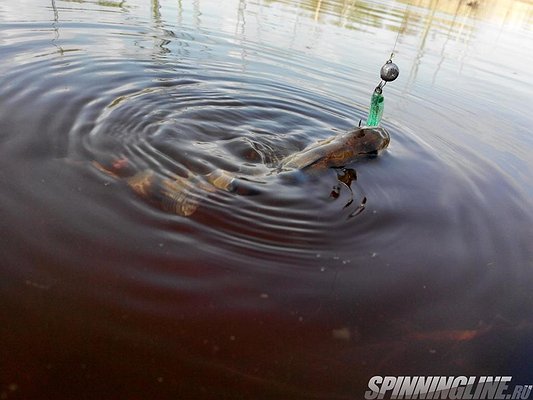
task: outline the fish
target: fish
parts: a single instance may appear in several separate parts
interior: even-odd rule
[[[189,217],[197,211],[202,197],[201,193],[212,192],[219,190],[240,194],[252,194],[253,190],[242,177],[221,169],[216,169],[202,176],[202,179],[192,173],[185,177],[176,175],[165,177],[159,176],[155,171],[147,169],[135,173],[131,176],[123,178],[121,171],[130,169],[128,159],[115,159],[108,167],[96,161],[92,164],[99,170],[117,179],[123,179],[133,192],[167,212],[181,216]],[[282,159],[276,168],[276,172],[281,173],[296,170],[307,172],[343,167],[361,158],[376,155],[388,147],[390,140],[390,135],[385,128],[362,126],[314,143]]]
[[[375,155],[386,148],[390,142],[390,135],[386,129],[381,127],[360,127],[351,131],[328,138],[311,145],[302,150],[291,155],[283,159],[280,164],[280,170],[291,169],[321,169],[344,166],[363,156]]]

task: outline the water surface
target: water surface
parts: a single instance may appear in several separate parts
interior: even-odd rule
[[[0,376],[2,398],[173,399],[361,398],[372,375],[512,375],[515,383],[531,383],[533,324],[532,206],[531,65],[533,61],[533,5],[524,1],[486,0],[469,6],[463,1],[237,1],[26,1],[0,3],[0,169],[1,273]],[[364,117],[380,69],[396,42],[395,60],[402,70],[398,80],[386,86],[384,123],[393,140],[384,154],[348,165],[357,176],[350,192],[331,170],[297,180],[272,173],[277,160],[315,141],[352,128]],[[94,166],[92,162],[123,159],[164,176],[221,169],[252,179],[259,195],[241,196],[221,191],[200,194],[200,209],[189,218],[164,212]]]

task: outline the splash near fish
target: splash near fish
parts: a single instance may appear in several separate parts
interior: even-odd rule
[[[175,175],[166,177],[159,176],[152,170],[135,171],[129,164],[127,159],[118,159],[107,165],[94,161],[93,165],[101,171],[114,178],[121,179],[138,195],[167,212],[183,216],[191,216],[197,209],[203,194],[220,190],[246,195],[254,192],[252,188],[247,187],[246,179],[218,168],[206,174],[195,175],[192,171],[188,171],[186,176]],[[395,81],[399,74],[399,67],[393,63],[391,57],[380,70],[381,81],[372,93],[368,117],[365,125],[310,145],[305,148],[282,159],[276,167],[278,173],[294,170],[309,171],[343,167],[362,157],[378,154],[390,144],[390,136],[386,129],[380,126],[384,108],[383,89],[387,82]],[[341,182],[344,175],[338,175]]]

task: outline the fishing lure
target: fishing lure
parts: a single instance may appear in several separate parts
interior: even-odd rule
[[[366,123],[366,127],[376,127],[380,124],[384,108],[384,103],[383,88],[387,82],[393,81],[399,76],[399,69],[397,65],[392,62],[392,53],[391,56],[387,62],[381,67],[380,75],[382,80],[375,89],[371,97],[370,108],[369,114]]]

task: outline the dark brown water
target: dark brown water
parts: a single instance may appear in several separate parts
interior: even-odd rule
[[[459,1],[396,2],[304,1],[122,1],[25,1],[0,3],[0,369],[1,399],[360,399],[372,375],[513,375],[515,384],[533,381],[533,258],[531,68],[533,61],[532,4],[519,1],[480,1],[476,8]],[[385,88],[385,125],[393,136],[390,148],[379,157],[351,164],[359,179],[352,184],[353,196],[342,186],[338,199],[329,195],[338,183],[334,170],[296,181],[269,173],[275,160],[314,141],[351,128],[365,118],[370,94],[399,31],[396,60],[402,71],[399,79]],[[204,194],[199,211],[189,218],[167,214],[132,193],[125,184],[97,171],[89,161],[124,157],[163,176],[189,169],[200,171],[221,168],[253,178],[257,196],[240,196],[224,192]]]

